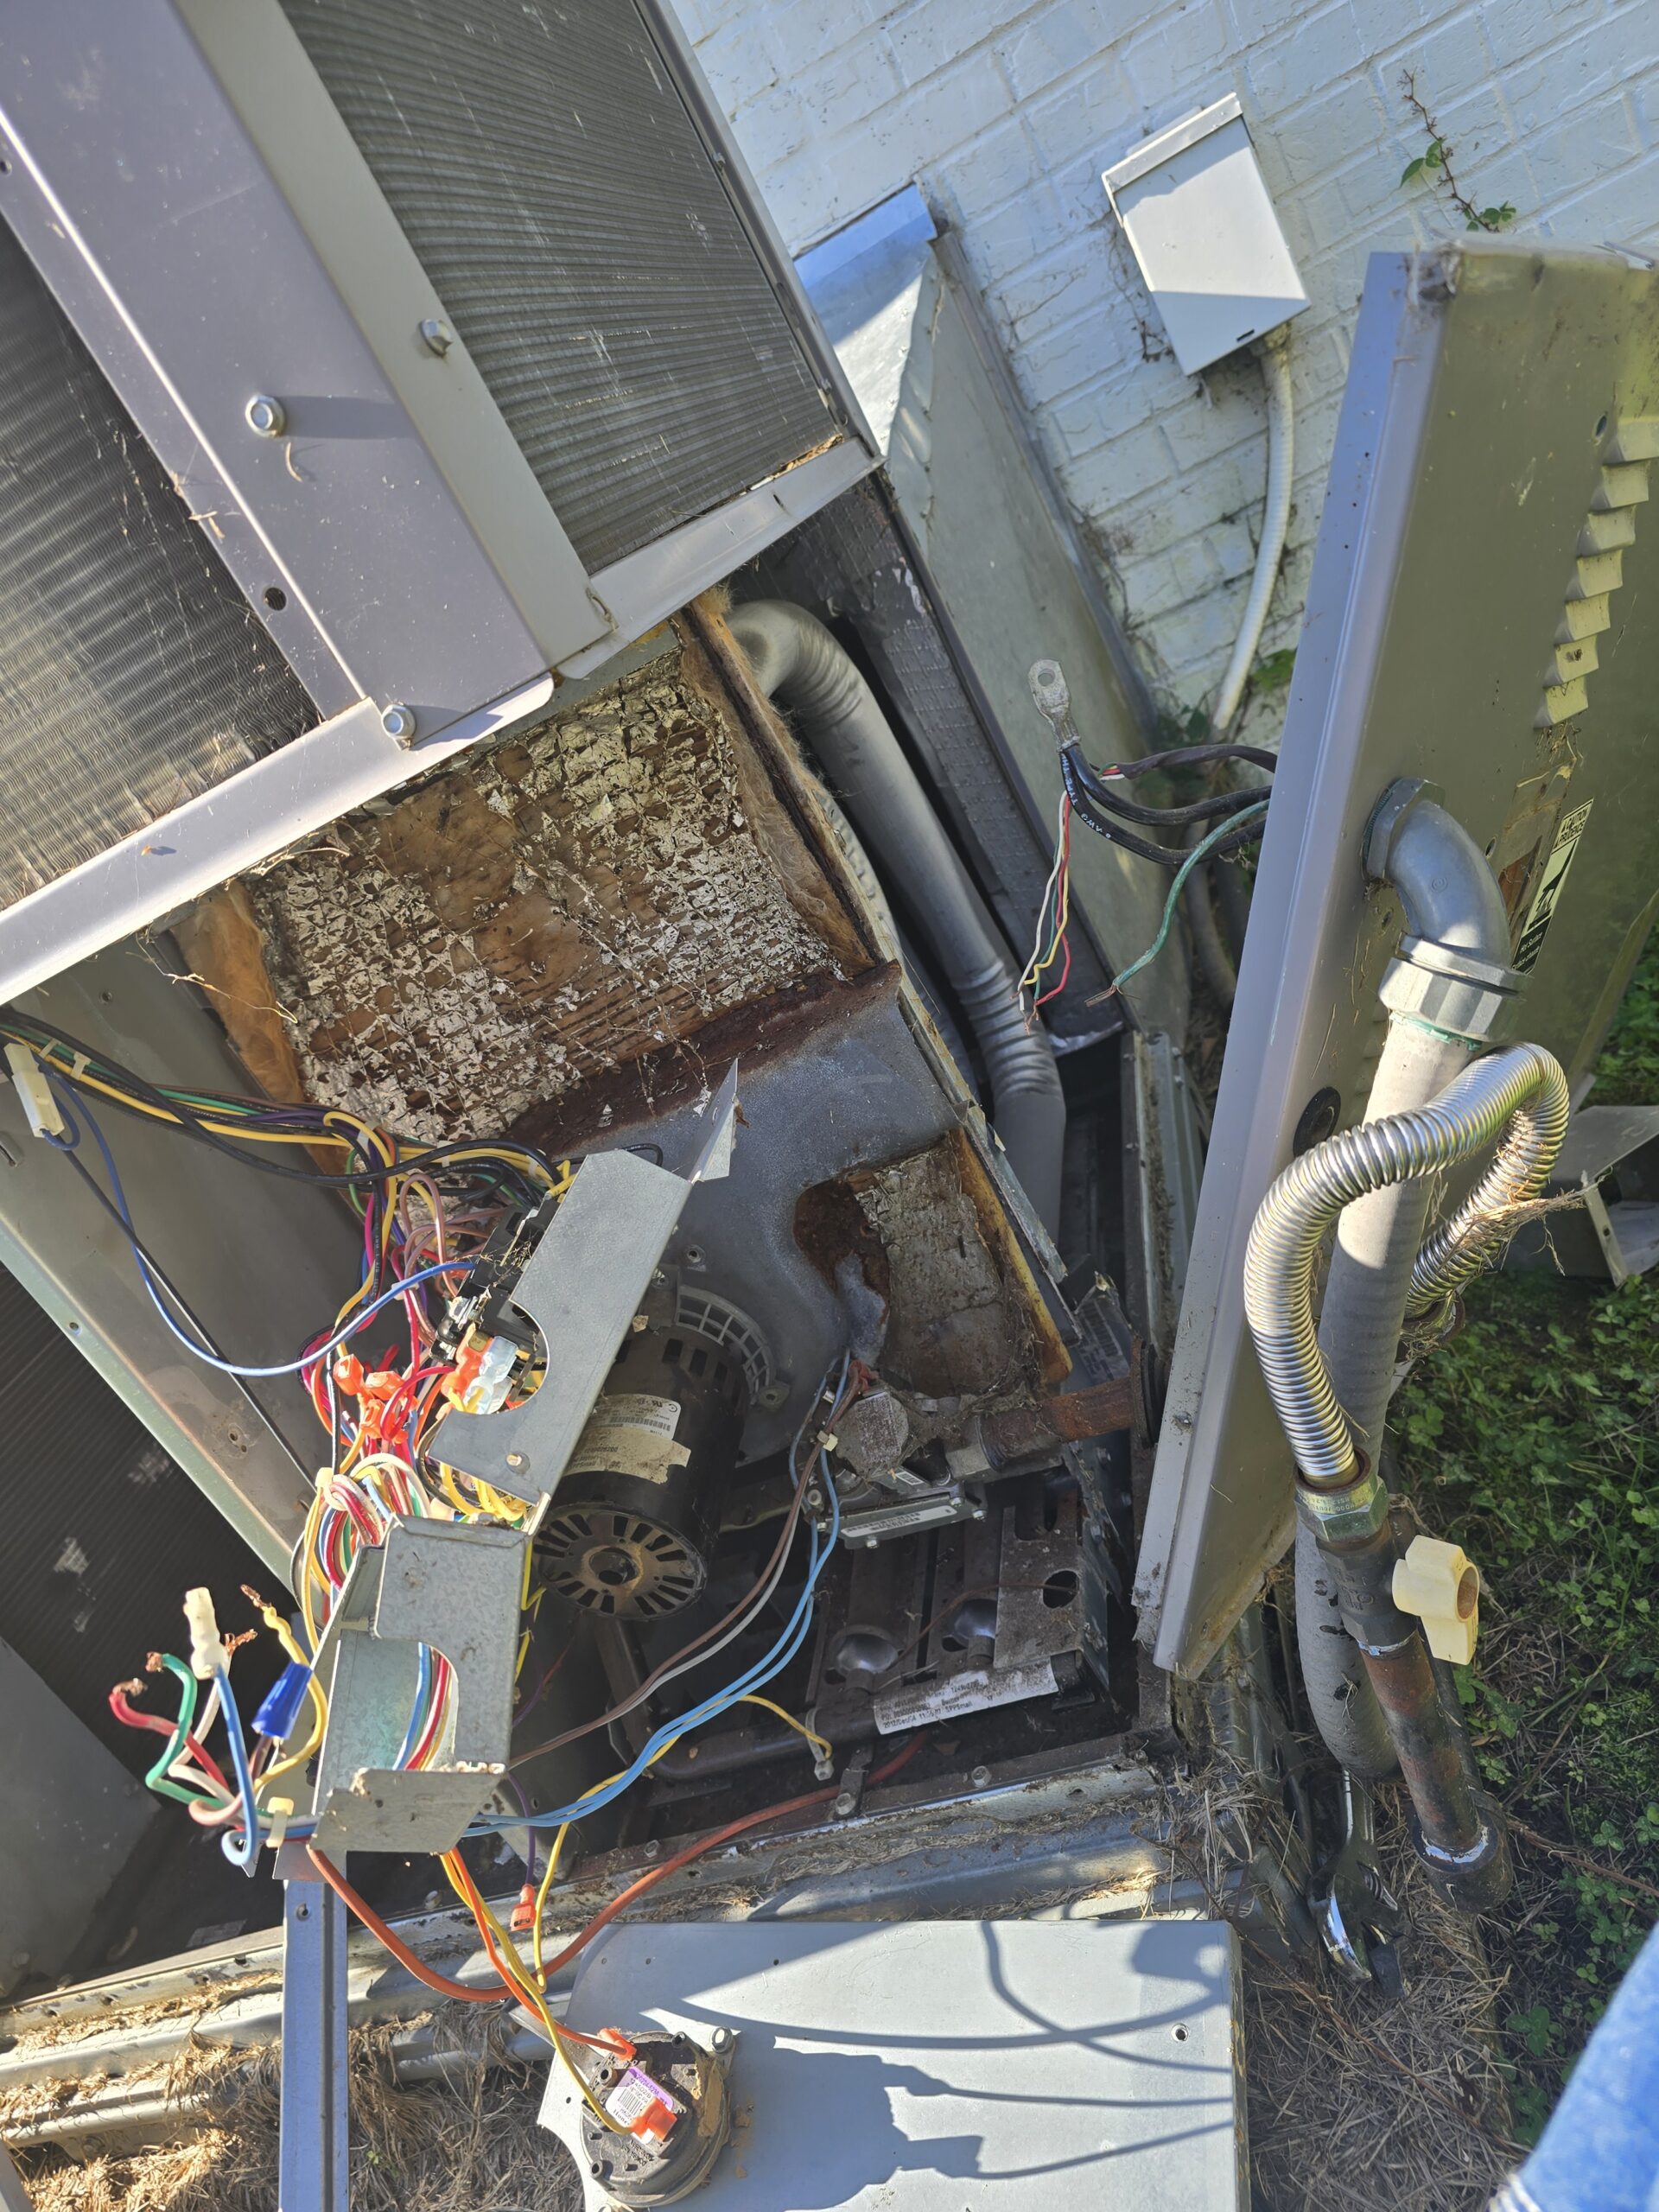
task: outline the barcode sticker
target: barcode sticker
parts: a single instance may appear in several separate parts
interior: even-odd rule
[[[1587,800],[1562,817],[1535,893],[1529,906],[1515,953],[1514,966],[1523,973],[1531,971],[1539,956],[1594,802]]]

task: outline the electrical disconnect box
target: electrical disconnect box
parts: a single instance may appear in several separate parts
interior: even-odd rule
[[[1236,95],[1230,95],[1146,140],[1103,173],[1103,183],[1160,314],[1182,372],[1193,374],[1301,312],[1309,302],[1265,184]]]

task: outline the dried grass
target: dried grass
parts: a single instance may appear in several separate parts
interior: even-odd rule
[[[1398,2004],[1348,1980],[1324,1956],[1284,1963],[1248,1937],[1243,1941],[1245,2067],[1253,2180],[1265,2212],[1484,2212],[1496,2187],[1524,2153],[1513,2139],[1495,2028],[1495,2004],[1503,1981],[1491,1972],[1479,1929],[1440,1901],[1421,1872],[1391,1789],[1378,1797],[1378,1855],[1407,1920],[1397,1948],[1408,1989]],[[1227,1911],[1227,1877],[1250,1849],[1283,1830],[1283,1815],[1255,1786],[1217,1764],[1168,1801],[1178,1870],[1200,1879],[1218,1911]]]
[[[392,2029],[382,2025],[353,2031],[351,2202],[355,2212],[578,2212],[582,2196],[564,2146],[537,2124],[543,2069],[490,2065],[489,2037],[503,2031],[505,2017],[477,2018],[477,2008],[455,2006],[439,2014],[446,2043],[472,2054],[464,2081],[399,2088],[390,2070]],[[207,2113],[199,2128],[172,2144],[75,2163],[59,2153],[20,2153],[37,2212],[276,2212],[279,2067],[275,2048],[251,2056],[200,2045],[180,2056],[168,2071],[168,2092],[183,2106],[204,2101]]]

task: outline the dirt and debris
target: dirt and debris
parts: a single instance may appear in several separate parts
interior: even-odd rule
[[[863,944],[741,724],[724,683],[699,645],[689,642],[529,733],[424,782],[391,807],[360,811],[270,870],[213,896],[185,933],[186,949],[244,1057],[308,1096],[433,1142],[467,1128],[499,1127],[593,1077],[676,1045],[731,1009],[806,985],[841,980],[869,963]]]
[[[579,2212],[582,2191],[567,2152],[537,2120],[546,2069],[500,2062],[489,2040],[511,2031],[503,2013],[457,2005],[441,2009],[444,2043],[471,2054],[463,2073],[450,2082],[400,2088],[393,2078],[391,2053],[396,2031],[385,2025],[354,2030],[351,2038],[351,2203],[359,2212]],[[18,2152],[36,2212],[276,2212],[280,2058],[275,2047],[251,2056],[199,2045],[181,2056],[157,2083],[180,2107],[201,2113],[199,2126],[173,2143],[76,2160],[56,2150]]]
[[[1396,1788],[1377,1792],[1377,1851],[1385,1878],[1405,1914],[1398,1949],[1407,1993],[1395,2003],[1344,1978],[1325,1956],[1281,1958],[1241,1930],[1244,2057],[1252,2180],[1260,2212],[1484,2212],[1498,2185],[1526,2154],[1514,2136],[1496,2013],[1505,1978],[1490,1965],[1483,1929],[1441,1902],[1427,1881],[1407,1836]],[[1254,1848],[1283,1833],[1283,1811],[1255,1782],[1220,1759],[1173,1787],[1165,1799],[1173,1873],[1198,1882],[1216,1912],[1231,1916],[1228,1875]]]

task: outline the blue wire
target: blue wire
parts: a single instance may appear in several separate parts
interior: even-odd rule
[[[631,1765],[603,1789],[562,1808],[531,1815],[528,1821],[503,1817],[472,1825],[468,1834],[481,1834],[523,1826],[550,1827],[591,1815],[610,1803],[636,1780],[665,1744],[719,1716],[783,1671],[798,1652],[809,1631],[815,1587],[834,1551],[840,1524],[839,1500],[820,1453],[820,1471],[831,1501],[831,1520],[828,1542],[821,1549],[816,1525],[810,1527],[809,1572],[793,1613],[772,1649],[733,1681],[688,1713],[664,1723],[645,1744]]]
[[[227,1732],[234,1777],[242,1798],[244,1833],[239,1841],[228,1830],[221,1840],[226,1857],[251,1877],[255,1873],[260,1847],[260,1836],[254,1791],[242,1724],[226,1669],[217,1669],[213,1676],[218,1686]]]
[[[400,1299],[410,1287],[443,1273],[465,1272],[472,1262],[436,1262],[404,1279],[364,1306],[336,1334],[296,1361],[271,1365],[251,1365],[226,1361],[199,1345],[181,1330],[168,1312],[138,1245],[124,1193],[111,1152],[93,1115],[83,1099],[76,1102],[99,1149],[111,1183],[113,1198],[128,1233],[141,1279],[160,1317],[175,1338],[198,1359],[224,1373],[257,1378],[297,1374],[346,1342],[382,1308]],[[79,1131],[67,1141],[54,1140],[60,1150],[73,1150],[79,1141]]]
[[[423,1643],[418,1646],[418,1671],[415,1699],[406,1734],[394,1764],[399,1769],[403,1768],[411,1755],[420,1733],[430,1688],[431,1672],[429,1648]]]

